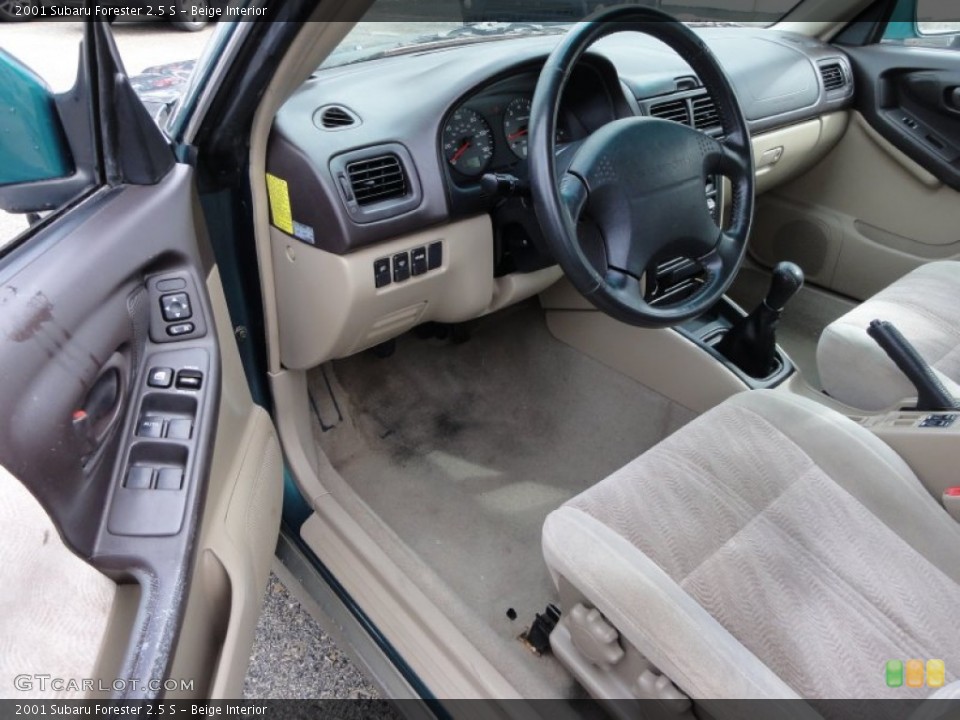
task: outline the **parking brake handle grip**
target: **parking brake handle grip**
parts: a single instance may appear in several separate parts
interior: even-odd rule
[[[916,388],[918,397],[916,409],[922,412],[960,409],[957,399],[952,396],[932,369],[915,348],[891,322],[875,320],[870,323],[867,333],[884,351]]]

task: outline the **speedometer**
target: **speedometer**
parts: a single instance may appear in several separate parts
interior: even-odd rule
[[[519,158],[526,159],[528,154],[528,128],[532,102],[529,98],[520,97],[511,101],[507,106],[504,114],[503,129],[509,148]]]
[[[468,108],[460,108],[454,112],[444,128],[442,140],[444,157],[451,166],[464,175],[473,176],[481,174],[489,165],[493,156],[493,136],[489,123],[477,112]]]

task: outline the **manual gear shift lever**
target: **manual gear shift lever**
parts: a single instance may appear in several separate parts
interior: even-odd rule
[[[803,287],[804,277],[802,269],[792,262],[781,262],[774,269],[770,287],[766,297],[755,310],[732,327],[716,346],[716,350],[751,377],[758,378],[768,377],[776,368],[776,328],[785,305]]]

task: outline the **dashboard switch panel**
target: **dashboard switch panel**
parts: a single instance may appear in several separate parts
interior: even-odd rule
[[[380,288],[390,284],[392,282],[391,265],[390,258],[382,258],[374,261],[374,271],[375,287]]]
[[[410,260],[409,253],[403,252],[393,256],[393,278],[394,282],[402,282],[408,280],[410,276]]]
[[[428,269],[427,256],[426,247],[419,247],[411,250],[411,274],[414,276],[418,276],[426,273]]]
[[[443,260],[443,249],[442,242],[433,242],[428,249],[428,269],[431,270],[437,269],[441,267]]]

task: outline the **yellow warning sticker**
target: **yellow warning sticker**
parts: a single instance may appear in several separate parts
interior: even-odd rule
[[[289,234],[293,234],[293,221],[289,195],[288,182],[267,172],[266,179],[273,224],[278,228]]]

